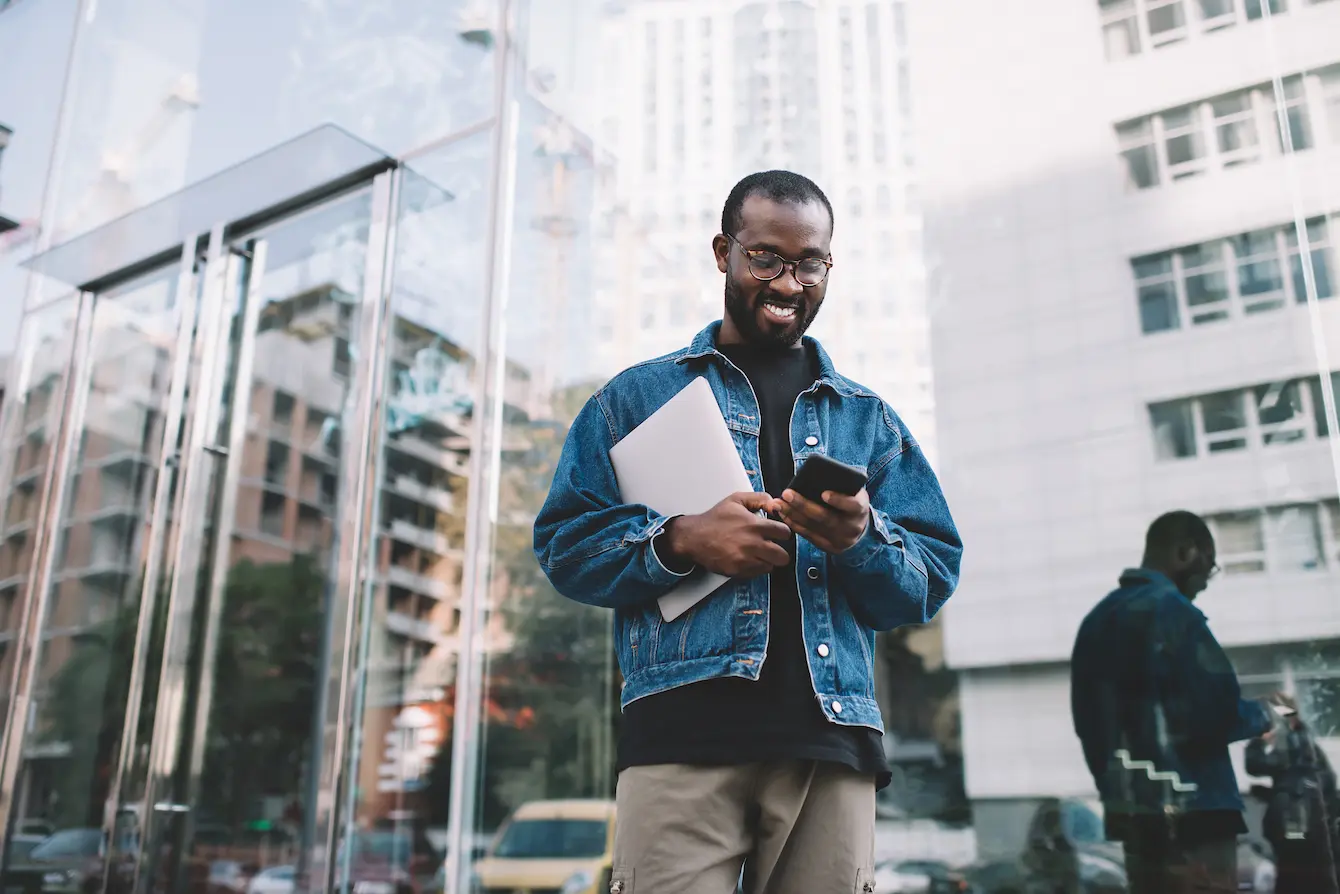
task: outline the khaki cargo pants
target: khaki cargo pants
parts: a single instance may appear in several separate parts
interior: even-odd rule
[[[869,894],[874,891],[873,874],[875,787],[873,778],[837,764],[812,761],[781,761],[718,767],[667,765],[631,767],[620,774],[617,787],[617,818],[611,894],[734,894],[742,872],[744,894]]]

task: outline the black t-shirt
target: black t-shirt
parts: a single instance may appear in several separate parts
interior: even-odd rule
[[[634,701],[624,712],[617,767],[673,763],[716,765],[791,759],[823,760],[840,763],[875,776],[880,789],[888,784],[890,776],[879,733],[872,729],[831,724],[820,709],[809,673],[802,631],[801,605],[795,577],[794,540],[789,547],[793,563],[770,574],[769,647],[757,682],[729,676],[687,685]],[[817,362],[810,348],[768,349],[741,345],[718,348],[748,377],[758,399],[761,417],[760,456],[766,492],[778,496],[790,482],[794,467],[790,438],[792,412],[798,396],[815,382]]]

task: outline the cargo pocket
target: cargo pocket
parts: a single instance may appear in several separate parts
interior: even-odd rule
[[[634,873],[632,869],[619,868],[615,867],[612,872],[608,890],[610,894],[634,894]]]
[[[876,887],[872,871],[865,869],[858,870],[856,881],[853,890],[854,894],[874,894]]]

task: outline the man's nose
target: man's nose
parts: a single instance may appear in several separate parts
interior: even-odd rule
[[[795,297],[804,292],[804,287],[799,282],[792,267],[788,265],[783,270],[770,284],[772,290],[786,297]]]

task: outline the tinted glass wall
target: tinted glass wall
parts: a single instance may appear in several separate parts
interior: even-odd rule
[[[0,262],[0,307],[29,307],[13,332],[0,479],[0,626],[13,643],[35,594],[37,547],[52,551],[47,623],[34,631],[36,725],[28,728],[7,818],[11,832],[75,842],[89,828],[120,835],[109,851],[145,854],[141,820],[107,815],[143,794],[113,787],[114,768],[149,757],[121,753],[128,710],[156,716],[160,633],[142,600],[145,520],[163,460],[164,417],[183,296],[180,272],[129,279],[91,299],[57,276],[30,276],[16,264],[329,124],[405,164],[383,220],[359,194],[272,232],[232,538],[226,551],[213,705],[200,734],[203,774],[185,847],[206,875],[311,887],[321,819],[339,828],[332,859],[356,880],[465,891],[474,855],[517,808],[557,798],[612,798],[619,684],[609,615],[558,598],[531,555],[531,529],[571,418],[596,388],[624,366],[680,347],[722,311],[722,284],[709,248],[729,186],[750,170],[790,167],[819,181],[837,212],[831,293],[814,329],[843,371],[888,398],[932,456],[967,545],[961,588],[934,623],[881,636],[875,659],[895,785],[880,796],[879,859],[1012,864],[1053,807],[1086,829],[1100,808],[1071,727],[1067,663],[1079,620],[1140,556],[1145,526],[1163,510],[1189,508],[1210,521],[1223,570],[1201,602],[1250,695],[1290,690],[1329,750],[1340,759],[1340,453],[1334,389],[1340,174],[1340,2],[1325,0],[1044,3],[1025,14],[985,0],[510,4],[505,32],[499,3],[26,0],[0,12],[0,116],[14,131],[0,160],[0,215],[33,222]],[[380,338],[361,350],[370,241],[387,238]],[[351,454],[346,410],[365,387],[366,456]],[[560,888],[583,878],[508,880],[479,867],[487,886]],[[152,398],[131,412],[98,401],[134,385]],[[581,854],[592,876],[576,893],[599,886],[604,854]],[[0,665],[0,698],[9,698],[13,650]],[[344,533],[362,518],[356,556]],[[135,653],[147,669],[131,691]]]

